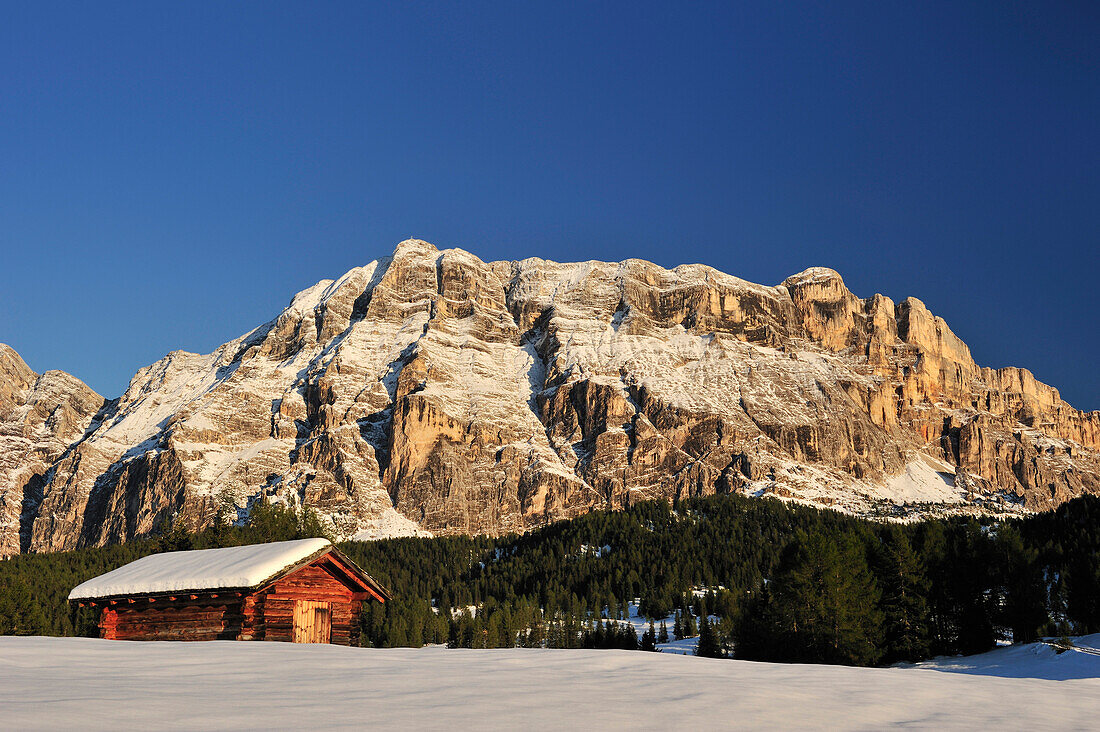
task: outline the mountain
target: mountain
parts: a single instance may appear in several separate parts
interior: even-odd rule
[[[16,553],[29,545],[29,534],[30,518],[36,514],[49,468],[90,426],[94,417],[104,404],[104,399],[77,379],[61,371],[49,371],[40,375],[31,370],[17,353],[5,344],[0,343],[0,557]]]
[[[0,553],[56,550],[121,541],[153,531],[166,518],[200,529],[225,507],[244,517],[251,503],[263,497],[314,507],[345,537],[518,531],[601,507],[618,508],[638,500],[728,492],[778,496],[861,514],[902,518],[953,512],[1044,511],[1082,493],[1100,493],[1100,412],[1077,411],[1023,368],[981,369],[945,322],[912,297],[896,304],[881,294],[861,300],[828,268],[810,268],[773,287],[753,284],[698,264],[665,269],[641,260],[563,264],[539,259],[486,263],[467,252],[408,239],[392,255],[300,292],[277,318],[205,356],[178,351],[136,373],[122,397],[106,403],[77,380],[57,372],[36,376],[6,348],[0,390]]]

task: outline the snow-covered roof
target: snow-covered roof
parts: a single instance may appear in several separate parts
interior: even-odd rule
[[[74,600],[202,590],[256,588],[295,566],[333,550],[332,544],[325,538],[308,539],[224,548],[173,552],[150,555],[82,583],[70,592],[69,599]]]

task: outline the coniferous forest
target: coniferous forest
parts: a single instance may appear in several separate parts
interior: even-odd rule
[[[769,499],[713,496],[674,503],[646,502],[620,512],[595,512],[518,536],[414,538],[342,543],[339,548],[393,592],[393,602],[365,606],[361,642],[365,646],[415,646],[445,643],[455,647],[577,647],[652,650],[666,638],[698,637],[697,654],[757,660],[875,665],[987,650],[998,640],[1031,641],[1040,636],[1100,632],[1100,498],[1086,495],[1051,512],[1014,520],[951,518],[908,524],[880,523]],[[325,535],[316,515],[260,504],[245,527],[219,522],[203,533],[189,534],[166,524],[157,536],[121,545],[42,555],[22,555],[0,562],[0,634],[95,635],[92,611],[70,609],[65,596],[78,583],[153,552],[217,547]],[[639,637],[631,625],[616,622],[636,599],[641,613],[656,622]]]

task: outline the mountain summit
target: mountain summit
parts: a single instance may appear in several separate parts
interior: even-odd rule
[[[314,507],[342,537],[519,531],[598,508],[619,508],[633,501],[726,492],[776,496],[867,515],[902,517],[952,512],[1017,512],[1047,510],[1081,493],[1100,493],[1100,412],[1078,412],[1023,368],[980,369],[961,340],[918,299],[857,298],[834,270],[814,266],[773,287],[753,284],[699,264],[666,269],[641,260],[562,264],[539,259],[487,263],[464,251],[408,239],[390,256],[304,290],[273,320],[206,355],[178,351],[137,372],[121,398],[109,402],[61,371],[36,375],[7,347],[0,348],[0,555],[120,542],[152,531],[166,518],[200,529],[228,507],[242,518],[257,499]]]

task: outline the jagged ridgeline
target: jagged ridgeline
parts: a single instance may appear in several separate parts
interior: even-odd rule
[[[105,401],[75,379],[55,371],[37,376],[6,346],[0,353],[0,555],[114,543],[148,535],[167,518],[199,531],[226,509],[242,518],[259,499],[315,508],[339,538],[520,532],[598,508],[620,509],[641,500],[726,493],[775,496],[870,516],[921,516],[947,513],[1044,511],[1080,494],[1100,492],[1100,413],[1078,412],[1024,369],[981,369],[946,324],[916,299],[857,298],[832,269],[812,268],[773,287],[756,285],[698,264],[666,269],[640,260],[562,264],[539,259],[487,263],[468,253],[410,239],[389,256],[299,293],[277,318],[207,355],[175,352],[137,373],[121,398]]]

